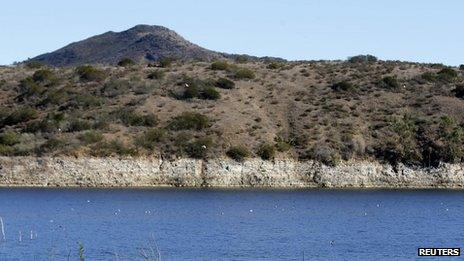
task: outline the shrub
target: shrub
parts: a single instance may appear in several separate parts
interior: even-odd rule
[[[274,158],[276,152],[275,147],[269,144],[263,144],[258,148],[257,155],[258,155],[264,160],[270,160]]]
[[[289,150],[290,150],[291,146],[290,144],[284,141],[277,141],[275,145],[275,146],[277,150],[277,151],[281,152],[285,152]]]
[[[190,99],[200,97],[200,92],[199,88],[195,85],[188,85],[187,87],[186,85],[184,92],[180,98],[183,99]]]
[[[159,121],[156,115],[149,113],[150,114],[145,114],[143,115],[136,112],[132,109],[122,109],[117,112],[117,113],[121,121],[127,126],[140,126],[153,127],[157,125]]]
[[[235,87],[235,83],[232,81],[226,78],[220,78],[215,82],[215,86],[219,88],[226,89],[234,89]]]
[[[13,148],[10,146],[8,146],[0,144],[0,155],[4,156],[8,156],[9,155],[13,152]]]
[[[247,63],[249,61],[249,57],[246,55],[238,55],[235,57],[235,61],[239,63]]]
[[[74,99],[78,106],[80,106],[84,108],[88,108],[92,107],[101,106],[103,103],[102,99],[94,95],[88,94],[77,94]]]
[[[444,68],[438,72],[438,78],[443,81],[447,82],[451,82],[455,80],[458,76],[458,73],[454,69],[447,67],[445,68]]]
[[[173,118],[171,122],[169,124],[169,128],[172,130],[193,130],[191,129],[197,130],[201,130],[208,127],[210,122],[207,116],[194,112],[185,112],[180,115]]]
[[[162,58],[159,62],[160,67],[166,68],[171,66],[172,64],[175,60],[174,58],[170,57],[164,57],[166,58]]]
[[[241,162],[246,158],[250,156],[250,152],[249,151],[246,147],[240,146],[234,146],[230,148],[229,149],[226,153],[226,155],[235,160],[239,162]]]
[[[305,152],[305,153],[301,158],[301,159],[310,160],[314,160],[322,163],[323,164],[330,166],[335,166],[341,161],[340,156],[337,151],[329,147],[322,145],[318,145],[314,147],[313,147]]]
[[[377,57],[367,54],[369,55],[360,55],[349,57],[348,60],[351,63],[360,63],[367,62],[371,63],[372,62],[376,62],[378,60]]]
[[[32,77],[32,78],[36,83],[51,84],[56,83],[57,79],[53,71],[52,71],[48,69],[42,69],[35,71]]]
[[[42,102],[41,104],[49,104],[60,105],[69,99],[67,92],[63,89],[58,89],[60,90],[55,90],[48,92],[46,97]]]
[[[70,122],[67,132],[78,132],[91,129],[92,127],[92,123],[86,120],[75,119]]]
[[[42,120],[38,121],[33,121],[27,124],[24,130],[25,132],[32,133],[42,132],[43,133],[51,133],[56,132],[59,130],[60,122],[57,121],[53,119],[47,117]]]
[[[149,79],[154,79],[159,80],[163,79],[165,75],[164,71],[159,70],[155,70],[155,71],[150,72],[147,77]]]
[[[214,70],[228,70],[229,68],[229,64],[225,61],[216,61],[211,64],[211,69]]]
[[[40,153],[50,153],[56,151],[65,147],[66,145],[66,141],[62,139],[56,138],[51,138],[41,145],[41,146],[39,150]]]
[[[382,83],[386,88],[391,89],[396,89],[400,87],[400,85],[398,81],[396,76],[387,76],[382,79]]]
[[[279,69],[285,66],[283,65],[285,64],[278,62],[272,62],[266,66],[268,67],[266,68],[273,70]]]
[[[211,137],[202,137],[204,138],[200,138],[189,144],[187,148],[187,152],[190,157],[197,158],[205,158],[207,155],[210,149],[213,147],[214,143]]]
[[[166,131],[163,129],[151,129],[146,131],[140,136],[136,139],[136,144],[150,150],[154,149],[156,144],[162,141],[163,141],[166,136]]]
[[[234,76],[237,79],[254,79],[255,77],[255,73],[251,70],[247,68],[241,68],[237,70],[236,69]]]
[[[208,87],[203,88],[200,93],[200,97],[203,99],[212,100],[217,100],[221,98],[220,94],[215,88],[211,86],[206,86]]]
[[[111,80],[104,84],[104,85],[101,90],[101,93],[105,96],[112,98],[119,96],[128,92],[130,88],[130,84],[128,80],[115,79],[111,79]]]
[[[102,81],[106,78],[106,74],[102,71],[90,65],[83,65],[76,68],[76,72],[80,78],[81,80],[89,82],[92,81]]]
[[[462,64],[459,66],[459,70],[463,70],[464,72],[464,64]]]
[[[455,89],[452,91],[454,92],[456,97],[463,99],[464,99],[464,84],[460,84],[462,85],[457,85]]]
[[[86,144],[91,144],[99,142],[103,140],[103,135],[99,132],[91,130],[92,131],[87,131],[80,135],[79,138],[80,140]]]
[[[131,66],[135,64],[135,63],[132,59],[128,58],[124,58],[122,59],[118,62],[118,66],[125,67]]]
[[[32,108],[28,107],[23,107],[14,111],[3,120],[3,124],[6,125],[15,125],[19,123],[26,122],[33,119],[37,118],[38,114],[36,110]]]
[[[38,69],[44,66],[45,65],[38,61],[30,61],[26,62],[25,66],[30,69]]]
[[[347,81],[341,81],[343,82],[339,82],[332,85],[331,88],[335,91],[343,91],[352,92],[356,90],[357,88],[357,86],[356,86],[351,83]]]
[[[436,80],[436,75],[434,73],[430,72],[426,72],[422,74],[421,77],[424,80],[428,82],[432,82]]]
[[[20,81],[19,89],[21,93],[21,95],[28,96],[37,96],[41,94],[46,90],[32,79],[32,77],[28,77]]]
[[[216,100],[220,98],[220,93],[216,90],[214,88],[211,84],[210,82],[197,79],[189,78],[185,78],[184,81],[184,87],[185,85],[184,93],[179,98],[179,96],[176,98],[185,99],[189,99],[196,98],[203,99]]]
[[[8,146],[12,146],[20,142],[20,140],[21,136],[18,134],[14,132],[10,131],[7,131],[0,134],[0,145]]]
[[[94,157],[95,156],[105,157],[118,155],[121,156],[133,156],[137,155],[137,151],[134,148],[126,146],[124,143],[119,140],[113,140],[108,142],[106,141],[102,141],[97,143],[93,146],[92,147],[91,153]]]

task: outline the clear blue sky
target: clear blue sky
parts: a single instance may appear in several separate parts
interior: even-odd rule
[[[0,15],[0,64],[8,64],[54,50],[72,42],[108,31],[119,31],[127,29],[137,24],[153,24],[166,26],[176,31],[189,40],[209,49],[231,53],[244,53],[260,56],[275,56],[293,60],[326,59],[344,59],[350,55],[370,53],[382,59],[404,60],[424,62],[437,62],[453,65],[464,64],[464,1],[460,0],[338,0],[280,0],[236,0],[232,1],[208,0],[136,0],[132,1],[112,0],[39,0],[9,0],[1,2]]]

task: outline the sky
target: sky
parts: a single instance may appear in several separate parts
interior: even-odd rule
[[[68,0],[3,0],[0,6],[0,64],[8,64],[58,49],[70,43],[109,31],[122,31],[139,24],[162,25],[174,30],[190,41],[206,48],[221,52],[280,57],[290,60],[316,60],[325,59],[336,60],[359,54],[373,54],[381,59],[441,63],[452,65],[464,64],[464,23],[463,18],[464,0],[452,0],[302,0],[167,0],[161,1],[151,0]]]

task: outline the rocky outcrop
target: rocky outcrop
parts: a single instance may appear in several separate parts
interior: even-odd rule
[[[206,161],[194,159],[180,159],[171,161],[151,158],[120,159],[116,158],[84,158],[62,157],[55,158],[47,157],[42,158],[30,157],[0,157],[0,186],[70,187],[135,187],[176,186],[199,187],[203,186],[220,187],[264,187],[287,188],[314,187],[341,188],[464,188],[464,165],[456,164],[442,164],[437,168],[411,168],[403,165],[393,168],[389,165],[376,162],[347,162],[334,167],[326,166],[316,162],[299,162],[290,159],[286,160],[266,161],[258,159],[251,159],[241,163],[228,159],[214,159]]]

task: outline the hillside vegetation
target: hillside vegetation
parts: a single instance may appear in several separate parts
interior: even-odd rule
[[[317,160],[333,166],[342,160],[368,159],[413,165],[435,166],[442,162],[462,162],[464,158],[464,68],[452,68],[437,64],[425,64],[389,61],[379,61],[371,56],[358,56],[345,61],[321,61],[295,62],[251,60],[238,56],[236,60],[232,59],[210,62],[165,60],[156,64],[138,64],[126,59],[121,61],[117,67],[91,65],[65,68],[49,68],[35,62],[17,66],[0,68],[0,155],[12,155],[132,156],[183,157],[205,158],[228,157],[241,161],[249,157],[260,157],[267,160],[278,158],[293,158],[301,160]]]

